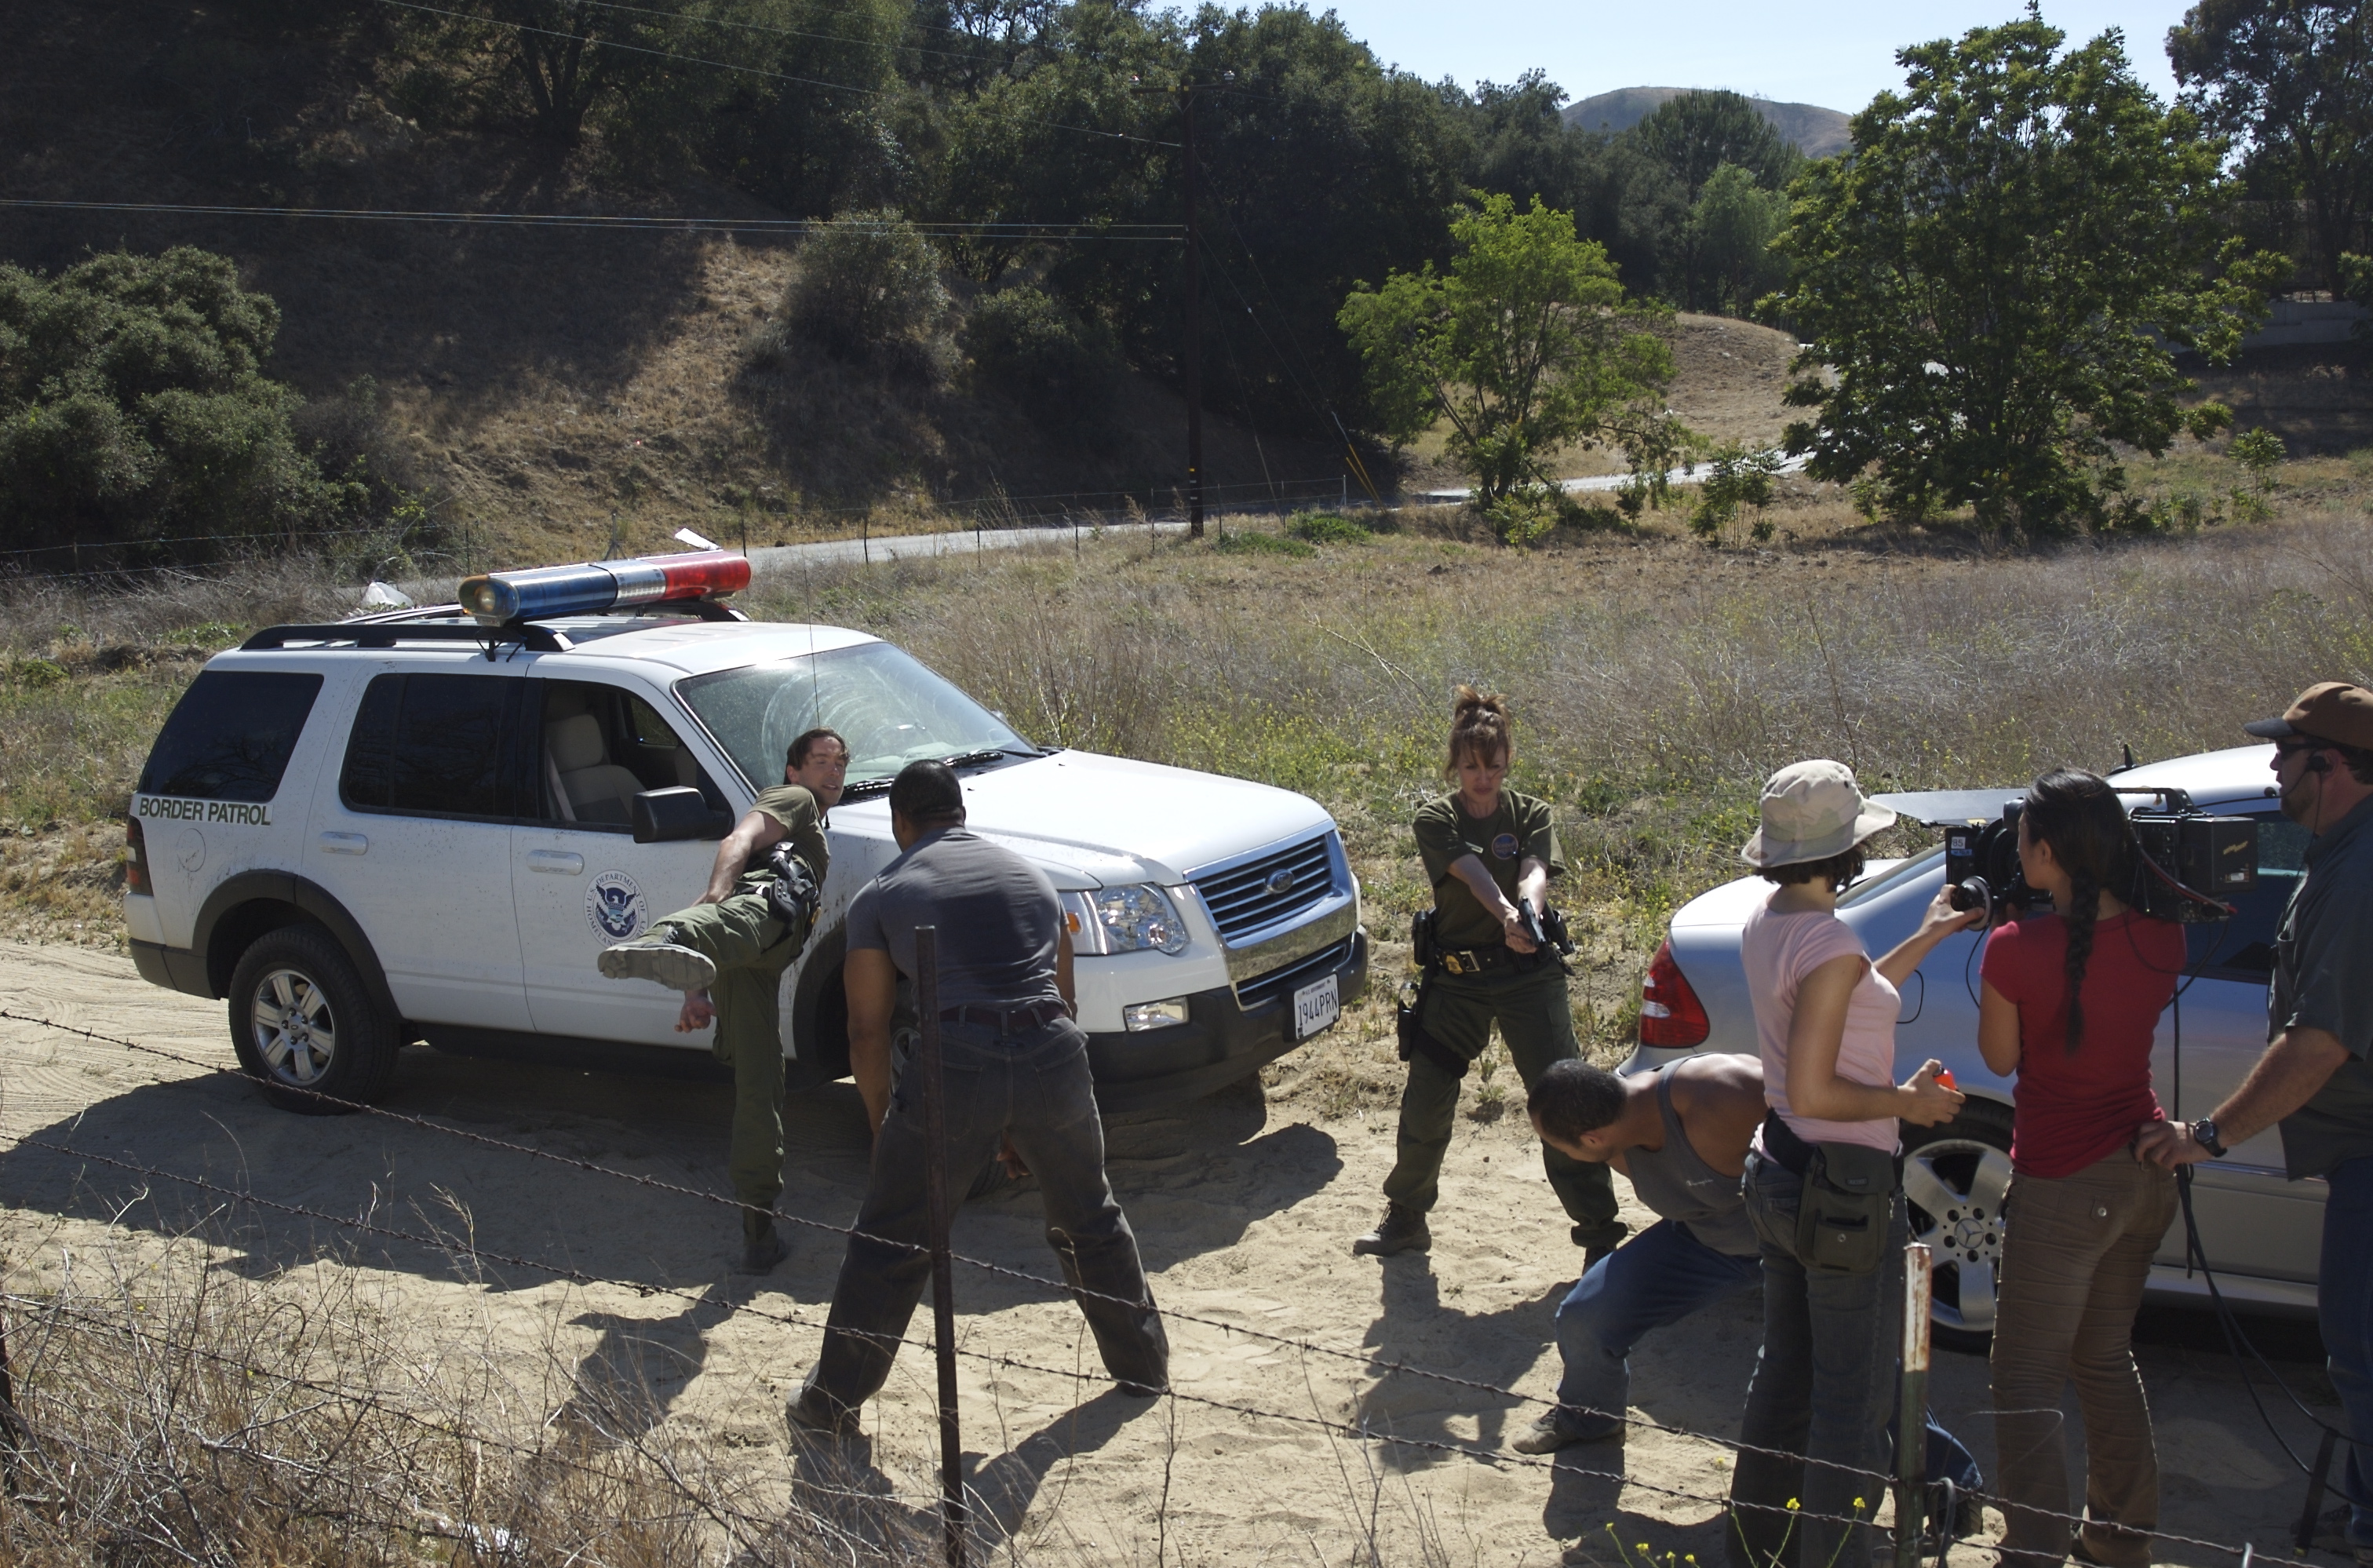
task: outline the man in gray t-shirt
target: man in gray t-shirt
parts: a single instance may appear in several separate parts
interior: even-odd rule
[[[962,787],[945,764],[923,761],[902,769],[889,794],[894,836],[903,852],[853,899],[847,925],[847,986],[851,1068],[875,1133],[871,1181],[838,1275],[820,1357],[787,1412],[794,1429],[853,1433],[858,1408],[882,1387],[929,1274],[928,1165],[920,1092],[893,1044],[892,1023],[903,981],[912,995],[918,926],[936,928],[949,1210],[1006,1144],[1040,1181],[1048,1239],[1111,1373],[1124,1393],[1149,1397],[1166,1388],[1168,1344],[1131,1231],[1105,1175],[1102,1130],[1081,1031],[1072,1018],[1071,948],[1052,883],[1027,860],[965,830]]]

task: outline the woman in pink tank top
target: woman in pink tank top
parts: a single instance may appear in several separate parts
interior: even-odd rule
[[[1900,1121],[1935,1126],[1956,1116],[1963,1097],[1936,1080],[1942,1065],[1931,1059],[1901,1085],[1894,1082],[1897,987],[1944,938],[1980,918],[1953,910],[1941,892],[1916,931],[1875,965],[1835,909],[1840,893],[1863,873],[1862,842],[1894,823],[1895,813],[1867,801],[1843,764],[1814,759],[1775,773],[1761,793],[1759,827],[1742,856],[1777,888],[1748,919],[1742,940],[1770,1112],[1748,1155],[1742,1188],[1760,1247],[1764,1281],[1764,1339],[1749,1389],[1731,1494],[1730,1560],[1740,1568],[1864,1562],[1870,1550],[1866,1521],[1876,1495],[1870,1475],[1890,1468],[1882,1435],[1892,1401],[1906,1223],[1897,1152]]]

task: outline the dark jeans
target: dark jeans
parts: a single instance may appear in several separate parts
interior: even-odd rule
[[[2373,1156],[2347,1161],[2328,1174],[2319,1277],[2319,1322],[2328,1356],[2328,1372],[2344,1412],[2344,1427],[2357,1441],[2344,1445],[2344,1489],[2352,1505],[2345,1538],[2354,1548],[2373,1546]]]
[[[1168,1343],[1147,1283],[1135,1238],[1105,1176],[1103,1135],[1081,1033],[1074,1023],[1061,1019],[1010,1036],[986,1025],[942,1025],[948,1208],[950,1213],[1008,1138],[1040,1183],[1047,1235],[1113,1377],[1147,1392],[1167,1387]],[[928,1199],[922,1100],[911,1062],[902,1065],[872,1156],[871,1183],[835,1289],[824,1345],[806,1387],[839,1412],[853,1410],[880,1389],[929,1277]]]
[[[1762,1275],[1761,1258],[1732,1257],[1709,1248],[1682,1224],[1664,1220],[1605,1258],[1583,1277],[1558,1309],[1557,1338],[1564,1371],[1558,1391],[1557,1424],[1567,1436],[1584,1441],[1606,1434],[1619,1425],[1629,1406],[1629,1351],[1650,1330],[1679,1322],[1698,1311],[1754,1284]],[[1930,1414],[1925,1435],[1925,1475],[1930,1482],[1949,1480],[1964,1492],[1981,1490],[1981,1475],[1966,1448]]]
[[[1703,1245],[1683,1223],[1663,1220],[1603,1258],[1584,1274],[1558,1308],[1555,1331],[1564,1371],[1558,1390],[1557,1426],[1568,1437],[1585,1440],[1603,1435],[1619,1426],[1629,1406],[1629,1352],[1648,1331],[1675,1323],[1753,1284],[1761,1276],[1759,1258],[1727,1256]]]
[[[1764,1568],[1775,1562],[1805,1568],[1861,1568],[1869,1561],[1874,1534],[1868,1526],[1832,1522],[1848,1517],[1869,1518],[1878,1508],[1891,1463],[1885,1434],[1895,1392],[1906,1217],[1900,1191],[1895,1199],[1881,1264],[1867,1274],[1841,1274],[1806,1268],[1796,1252],[1795,1232],[1804,1180],[1759,1153],[1750,1153],[1743,1182],[1747,1206],[1762,1247],[1765,1330],[1742,1422],[1741,1443],[1778,1454],[1741,1452],[1735,1469],[1727,1544],[1731,1562],[1742,1568]],[[1937,1447],[1932,1435],[1928,1454],[1934,1469]]]

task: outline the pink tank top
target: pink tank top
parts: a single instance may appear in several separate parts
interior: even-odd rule
[[[1756,1019],[1767,1103],[1805,1141],[1858,1143],[1893,1153],[1900,1140],[1897,1118],[1841,1123],[1799,1116],[1791,1112],[1786,1089],[1788,1037],[1800,984],[1822,965],[1843,955],[1867,956],[1853,930],[1830,911],[1772,914],[1768,899],[1748,917],[1742,937],[1742,956]],[[1874,966],[1866,966],[1851,997],[1836,1068],[1839,1079],[1866,1086],[1888,1087],[1894,1084],[1895,1028],[1900,1008],[1899,992]]]

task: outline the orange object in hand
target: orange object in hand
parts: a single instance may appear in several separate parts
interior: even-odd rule
[[[1958,1087],[1953,1075],[1949,1069],[1940,1068],[1935,1075],[1935,1081],[1946,1090],[1958,1092]]]

